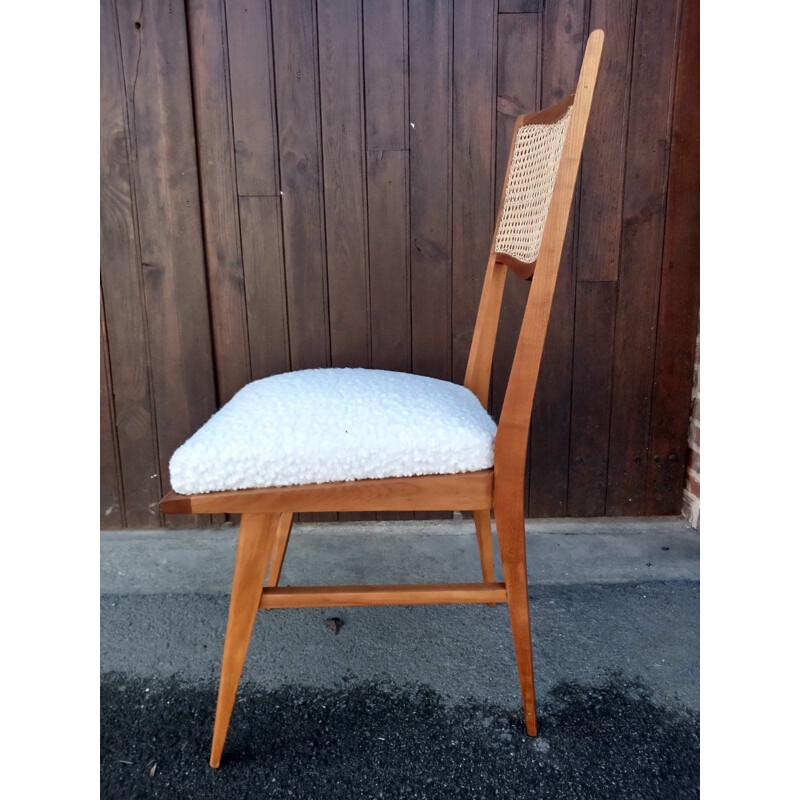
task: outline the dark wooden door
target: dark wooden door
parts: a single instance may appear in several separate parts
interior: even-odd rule
[[[101,523],[105,528],[166,525],[155,504],[168,485],[168,459],[174,449],[247,381],[286,370],[318,366],[372,366],[462,381],[514,116],[554,102],[573,89],[588,30],[605,28],[606,46],[552,318],[531,431],[528,508],[531,516],[673,514],[680,512],[699,297],[697,174],[699,3],[693,0],[488,0],[101,0],[102,460]],[[511,280],[505,299],[492,385],[492,411],[499,414],[527,285]],[[181,518],[169,525],[209,524],[208,518]]]

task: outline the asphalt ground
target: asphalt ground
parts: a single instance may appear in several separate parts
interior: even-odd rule
[[[222,593],[189,591],[177,580],[175,594],[146,590],[105,592],[101,600],[101,796],[108,798],[607,798],[681,798],[699,795],[699,585],[696,578],[678,577],[677,551],[686,575],[697,565],[691,537],[675,528],[655,540],[664,559],[642,562],[646,581],[631,567],[621,571],[619,580],[592,583],[585,578],[531,584],[531,606],[541,731],[537,740],[525,736],[506,607],[448,606],[270,611],[259,614],[220,770],[212,770],[207,764],[228,597]],[[455,536],[440,540],[442,562],[459,571],[458,551],[470,549]],[[336,634],[324,621],[335,615],[345,623]],[[559,543],[577,556],[577,546],[564,539]],[[399,544],[414,549],[411,538]]]

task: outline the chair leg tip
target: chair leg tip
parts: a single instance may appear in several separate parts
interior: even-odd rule
[[[212,755],[210,758],[209,763],[210,767],[214,769],[219,769],[221,759],[220,756]]]

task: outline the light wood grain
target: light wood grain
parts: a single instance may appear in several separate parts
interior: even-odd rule
[[[260,608],[289,608],[437,604],[488,603],[506,602],[506,590],[503,583],[455,584],[319,586],[266,588],[262,591]]]
[[[490,469],[470,473],[405,477],[243,490],[191,495],[180,495],[174,492],[167,493],[159,506],[164,513],[210,513],[215,512],[234,513],[290,511],[381,511],[404,510],[468,510],[490,508],[492,503],[493,474]]]
[[[239,535],[219,687],[210,761],[210,765],[215,768],[219,766],[234,703],[260,599],[271,551],[271,543],[280,518],[278,514],[248,515],[242,517]]]
[[[484,582],[492,582],[494,579],[494,568],[492,542],[491,521],[491,512],[488,510],[478,510],[473,513],[478,543],[483,578]]]
[[[280,515],[280,519],[275,531],[271,560],[267,582],[267,587],[276,587],[279,581],[286,553],[294,515],[290,512],[285,512]]]
[[[517,118],[532,109],[542,109],[541,89],[543,65],[541,57],[531,58],[530,53],[540,53],[542,48],[543,14],[509,14],[498,16],[497,90],[495,163],[496,167],[496,185],[494,195],[495,210],[498,216],[506,182],[507,164],[512,152]],[[514,279],[512,274],[504,287],[502,302],[502,319],[497,331],[491,368],[491,393],[489,410],[497,420],[501,410],[530,284]],[[564,93],[573,89],[574,85],[567,85]]]
[[[521,503],[521,482],[517,480],[524,472],[530,418],[566,230],[596,78],[603,38],[602,31],[595,31],[590,35],[576,95],[536,266],[498,428],[495,450],[495,473],[511,479],[498,482],[498,491],[508,492],[510,486],[519,487]]]
[[[468,359],[464,384],[476,395],[484,407],[488,407],[489,390],[493,357],[507,270],[505,264],[498,263],[492,255],[487,266],[470,353]]]
[[[543,236],[499,424],[495,447],[495,494],[494,507],[522,693],[527,732],[533,737],[537,734],[536,708],[530,635],[524,526],[524,477],[530,419],[573,194],[602,50],[603,32],[595,31],[590,35],[580,75],[572,113]]]

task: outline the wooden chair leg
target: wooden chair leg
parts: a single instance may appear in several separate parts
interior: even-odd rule
[[[495,581],[494,572],[491,526],[491,514],[490,510],[475,510],[473,514],[477,537],[483,578],[484,582],[490,583]]]
[[[293,520],[293,512],[284,512],[280,516],[275,535],[271,561],[266,587],[276,587],[279,581],[285,556]]]
[[[243,514],[241,520],[219,687],[216,713],[211,750],[210,765],[215,768],[219,766],[234,703],[256,615],[258,610],[274,538],[281,516],[277,513],[264,514]]]
[[[473,516],[477,535],[478,545],[482,571],[483,581],[487,583],[494,582],[494,566],[491,531],[491,510],[478,510],[473,512]],[[489,607],[494,607],[496,603],[488,603]]]
[[[528,595],[527,570],[523,514],[521,508],[517,514],[496,506],[495,515],[508,604],[518,670],[527,732],[530,736],[535,737],[538,733]]]

